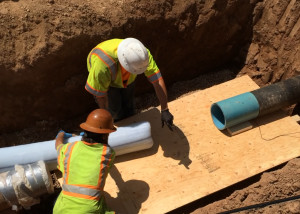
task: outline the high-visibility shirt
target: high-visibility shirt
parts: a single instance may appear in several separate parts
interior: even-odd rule
[[[137,75],[130,73],[123,69],[118,60],[117,54],[117,50],[118,46],[123,39],[112,39],[103,42],[97,45],[89,54],[87,60],[87,66],[89,73],[85,88],[88,92],[98,97],[102,97],[106,95],[109,87],[126,88],[130,84],[135,81]],[[149,57],[149,63],[147,68],[144,74],[152,84],[162,78],[160,71],[155,62],[149,50],[147,49]]]
[[[108,173],[115,157],[115,153],[113,149],[107,145],[98,143],[89,143],[82,141],[77,141],[75,142],[66,144],[62,144],[57,147],[58,159],[58,169],[62,172],[63,178],[62,190],[56,201],[53,211],[54,214],[91,214],[114,213],[107,210],[103,193],[103,190]]]

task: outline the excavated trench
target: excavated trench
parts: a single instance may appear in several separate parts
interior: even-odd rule
[[[252,38],[252,14],[257,2],[223,1],[157,1],[151,2],[139,1],[137,8],[134,1],[127,3],[108,1],[98,3],[91,1],[84,3],[77,1],[66,3],[62,1],[54,1],[47,4],[39,3],[26,4],[22,1],[17,2],[3,1],[2,5],[3,11],[0,17],[10,25],[2,25],[3,29],[1,44],[5,51],[1,55],[1,81],[2,89],[0,99],[2,106],[1,110],[0,129],[9,132],[23,129],[44,121],[50,122],[70,119],[88,111],[95,107],[93,98],[83,89],[87,77],[86,58],[90,50],[96,45],[105,39],[114,38],[137,37],[150,49],[159,67],[168,86],[175,82],[192,79],[204,73],[211,72],[234,65],[242,65]],[[152,91],[152,86],[141,76],[137,88],[137,95]],[[113,4],[114,10],[105,10]],[[98,8],[93,8],[93,4],[99,4]]]
[[[79,131],[77,126],[96,105],[92,97],[83,89],[87,78],[86,57],[90,50],[101,41],[112,38],[136,37],[140,39],[151,51],[162,73],[168,88],[169,102],[189,92],[209,87],[229,80],[241,75],[247,74],[260,86],[277,82],[300,74],[300,2],[295,0],[274,1],[270,0],[249,0],[245,1],[231,0],[209,0],[177,1],[171,0],[139,1],[135,0],[125,1],[84,1],[74,0],[66,2],[61,0],[13,1],[5,0],[0,2],[0,44],[1,48],[0,59],[0,104],[0,146],[2,147],[52,139],[60,128],[70,131]],[[151,85],[144,77],[140,76],[137,81],[136,95],[138,111],[158,104]],[[299,114],[299,106],[288,108],[288,114]]]

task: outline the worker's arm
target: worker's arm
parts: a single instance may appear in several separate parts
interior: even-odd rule
[[[165,84],[163,78],[160,78],[159,80],[153,83],[154,88],[157,96],[160,102],[161,106],[161,111],[168,109],[168,107],[167,92]]]
[[[59,132],[56,138],[55,147],[56,151],[58,147],[59,146],[63,144],[64,136],[65,133],[63,132]]]
[[[105,96],[101,97],[96,97],[95,95],[95,99],[100,109],[108,109],[108,99],[106,94]]]
[[[155,90],[157,96],[160,102],[161,106],[161,115],[162,127],[166,124],[172,132],[174,130],[172,129],[173,123],[173,115],[169,112],[168,105],[167,91],[166,88],[163,78],[160,78],[159,80],[153,83],[153,86]]]

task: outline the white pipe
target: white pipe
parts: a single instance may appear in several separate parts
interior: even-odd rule
[[[50,171],[56,169],[56,165],[57,153],[55,149],[55,140],[48,141],[40,142],[28,144],[9,147],[0,148],[0,169],[2,169],[12,167],[17,164],[25,164],[34,163],[40,160],[46,161]],[[151,127],[149,122],[144,121],[144,122],[135,123],[127,126],[122,127],[118,127],[116,132],[111,133],[109,136],[108,143],[115,151],[116,155],[120,155],[128,153],[142,150],[150,148],[153,146],[153,140],[151,136]],[[77,136],[66,139],[65,143],[77,141],[81,140],[81,136]]]

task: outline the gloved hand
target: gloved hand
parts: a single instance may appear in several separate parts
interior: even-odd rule
[[[173,125],[173,118],[174,118],[172,114],[170,113],[168,109],[161,111],[161,115],[162,127],[164,127],[165,122],[166,124],[171,131],[173,131],[172,127]]]
[[[60,130],[57,135],[56,138],[58,137],[59,133],[63,132],[64,134],[64,139],[66,139],[72,137],[72,134],[68,133],[64,132],[66,131]]]

